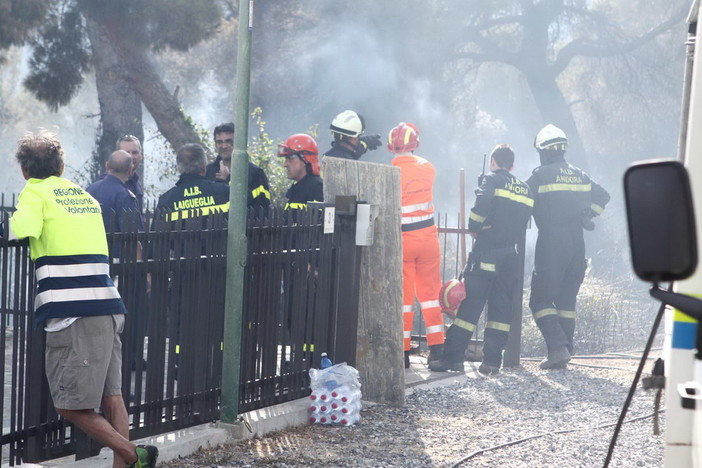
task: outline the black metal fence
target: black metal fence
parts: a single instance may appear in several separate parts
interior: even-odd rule
[[[306,396],[309,392],[309,368],[319,366],[320,353],[327,352],[334,361],[355,364],[358,299],[360,268],[359,247],[355,247],[355,217],[350,213],[337,213],[334,234],[324,234],[318,212],[311,209],[295,223],[285,223],[284,212],[274,212],[268,220],[250,219],[247,230],[249,252],[245,283],[252,287],[245,287],[242,342],[240,412],[251,410]]]
[[[227,219],[223,214],[168,223],[161,215],[146,214],[145,225],[151,229],[139,232],[137,216],[122,219],[122,232],[107,235],[111,251],[110,270],[128,310],[123,339],[123,390],[131,421],[130,438],[141,438],[219,419],[221,383],[226,267]],[[302,397],[309,393],[308,368],[318,365],[319,353],[326,351],[334,358],[352,363],[355,355],[355,329],[358,295],[358,249],[354,244],[354,218],[351,214],[337,216],[333,234],[324,234],[318,210],[312,210],[293,224],[288,224],[283,213],[273,210],[266,220],[251,215],[247,227],[248,252],[243,303],[239,413]],[[0,242],[2,337],[5,350],[2,447],[4,461],[12,466],[19,462],[51,459],[75,453],[77,460],[97,453],[100,447],[54,413],[43,369],[44,331],[32,329],[34,280],[26,242]]]

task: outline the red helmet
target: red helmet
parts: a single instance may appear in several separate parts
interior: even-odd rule
[[[391,130],[388,135],[388,142],[387,147],[390,152],[395,153],[404,153],[414,151],[419,145],[419,141],[418,132],[416,126],[402,122]]]
[[[298,156],[309,167],[313,175],[319,175],[320,171],[320,167],[318,155],[318,147],[315,140],[310,136],[306,134],[294,134],[287,138],[286,142],[278,145],[278,156],[283,157]]]
[[[455,317],[457,311],[462,301],[465,299],[466,295],[465,284],[461,281],[457,279],[452,279],[443,284],[440,290],[439,297],[439,302],[443,312]]]

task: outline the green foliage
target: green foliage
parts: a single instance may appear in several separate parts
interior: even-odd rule
[[[265,131],[266,123],[263,119],[263,112],[261,108],[257,107],[251,112],[251,116],[258,131],[256,135],[252,136],[248,144],[247,150],[251,161],[262,169],[267,176],[269,180],[271,188],[271,198],[274,204],[283,205],[285,201],[285,193],[291,184],[287,177],[281,159],[277,157],[278,145],[282,140],[275,140]]]
[[[283,166],[283,160],[277,156],[278,144],[282,143],[282,139],[274,139],[265,131],[266,123],[263,118],[263,112],[261,108],[257,107],[250,113],[259,132],[249,140],[247,149],[251,162],[259,166],[267,176],[269,180],[271,188],[271,198],[274,204],[282,206],[286,200],[285,194],[292,183],[286,176],[286,172]],[[316,139],[320,125],[316,124],[308,129],[306,133]]]
[[[47,104],[52,111],[57,111],[59,107],[68,104],[73,96],[78,92],[83,81],[83,75],[89,68],[90,59],[89,48],[85,35],[82,16],[76,9],[71,8],[65,11],[51,11],[47,18],[38,38],[32,42],[34,52],[29,64],[30,72],[24,82],[25,87],[34,94],[36,98]]]
[[[575,354],[598,354],[610,352],[640,349],[644,346],[655,316],[655,309],[658,305],[648,297],[643,288],[639,293],[633,293],[632,276],[615,281],[603,281],[588,273],[579,291],[576,315],[576,331],[574,339]],[[522,327],[522,355],[526,357],[542,356],[546,354],[545,343],[528,307],[528,286],[524,296]]]
[[[31,30],[39,25],[44,17],[47,9],[50,4],[50,0],[24,0],[20,1],[8,0],[0,0],[0,49],[6,48],[12,45],[18,45],[22,44],[26,41]]]
[[[168,47],[178,50],[184,51],[211,35],[218,27],[222,14],[221,4],[216,0],[76,0],[81,9],[104,24],[118,24],[120,32],[126,35],[135,44],[149,46],[155,50],[161,50]]]
[[[180,111],[184,117],[185,121],[193,128],[194,132],[198,137],[197,143],[200,143],[206,150],[209,155],[214,154],[214,149],[211,145],[212,139],[208,130],[203,127],[194,120],[191,115],[187,114],[183,108],[181,108]],[[177,151],[177,148],[174,149]]]

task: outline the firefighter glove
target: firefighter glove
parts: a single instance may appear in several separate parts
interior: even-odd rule
[[[368,150],[374,150],[381,146],[381,137],[377,133],[372,135],[368,135],[360,137],[361,145]]]
[[[589,231],[593,231],[595,228],[595,224],[592,218],[593,218],[595,213],[588,209],[584,211],[581,215],[581,222],[583,229]]]

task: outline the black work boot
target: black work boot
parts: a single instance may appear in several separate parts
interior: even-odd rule
[[[537,320],[537,324],[546,342],[548,351],[548,357],[539,364],[540,369],[554,369],[565,368],[571,357],[568,347],[569,341],[560,323],[559,317],[551,315]]]
[[[443,358],[443,350],[444,346],[443,344],[439,344],[437,345],[430,345],[429,348],[429,355],[427,359],[427,362],[437,361]]]
[[[500,367],[498,366],[494,366],[487,364],[483,361],[478,368],[478,372],[482,375],[486,376],[491,375],[495,375],[500,374]]]
[[[548,356],[547,358],[540,362],[539,367],[542,369],[559,369],[566,368],[569,361],[570,361],[571,357],[566,344],[561,346],[555,347],[549,349]]]
[[[431,371],[438,372],[451,372],[449,371],[458,372],[464,372],[464,363],[462,359],[458,361],[448,361],[440,360],[429,362],[428,366]]]

